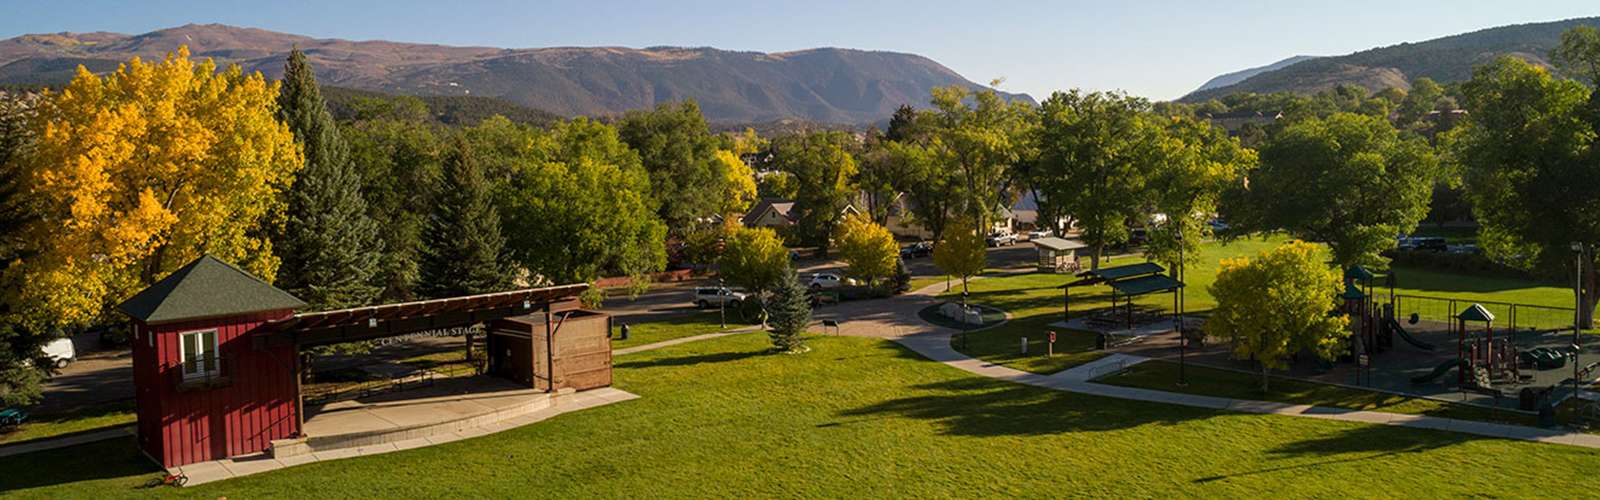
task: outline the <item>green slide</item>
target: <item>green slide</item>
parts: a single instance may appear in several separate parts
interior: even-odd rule
[[[1433,345],[1416,339],[1409,335],[1402,325],[1398,321],[1393,318],[1389,318],[1390,327],[1404,340],[1408,343],[1420,349],[1431,351],[1437,348]]]
[[[1447,372],[1452,368],[1459,367],[1463,369],[1471,364],[1465,359],[1455,359],[1443,363],[1437,366],[1433,371],[1426,375],[1419,376],[1411,378],[1411,383],[1415,385],[1427,384]]]

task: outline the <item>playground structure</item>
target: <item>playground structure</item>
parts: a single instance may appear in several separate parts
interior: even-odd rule
[[[1407,396],[1534,411],[1554,397],[1568,397],[1575,375],[1585,383],[1600,371],[1600,351],[1592,347],[1578,351],[1579,370],[1573,371],[1573,310],[1546,306],[1471,301],[1457,297],[1414,297],[1378,292],[1379,287],[1393,287],[1394,276],[1375,276],[1364,269],[1348,269],[1339,294],[1341,301],[1335,313],[1348,315],[1351,334],[1344,354],[1329,360],[1301,353],[1288,368],[1274,374],[1328,384],[1364,388]],[[1259,374],[1254,360],[1236,359],[1222,342],[1180,350],[1181,340],[1169,327],[1145,335],[1141,342],[1106,346],[1108,351],[1175,361],[1185,354],[1190,364]],[[1519,401],[1508,407],[1503,400],[1508,396]]]

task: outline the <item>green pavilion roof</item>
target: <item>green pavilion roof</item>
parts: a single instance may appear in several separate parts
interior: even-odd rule
[[[180,268],[117,306],[116,310],[149,324],[231,316],[261,312],[298,309],[307,306],[303,301],[241,269],[208,254]]]
[[[1364,267],[1356,263],[1344,271],[1344,277],[1347,279],[1371,279],[1375,277],[1373,273]]]
[[[1184,283],[1165,275],[1155,274],[1156,275],[1145,276],[1108,283],[1117,292],[1127,295],[1140,295],[1155,292],[1170,290],[1183,287]]]
[[[1143,263],[1112,267],[1086,271],[1078,274],[1081,276],[1089,276],[1101,278],[1107,280],[1117,280],[1134,276],[1164,272],[1165,268],[1156,263],[1148,262]]]
[[[1481,322],[1494,322],[1495,316],[1480,304],[1474,303],[1456,316],[1459,320]]]
[[[1368,297],[1365,293],[1351,283],[1346,282],[1345,291],[1340,296],[1341,298],[1350,299],[1358,299]]]

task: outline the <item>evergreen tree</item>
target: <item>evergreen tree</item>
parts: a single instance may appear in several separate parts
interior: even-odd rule
[[[510,282],[510,269],[504,263],[504,238],[500,231],[500,218],[492,203],[492,189],[482,170],[475,161],[464,139],[457,135],[445,151],[443,161],[444,173],[433,215],[423,235],[424,254],[420,264],[420,291],[425,297],[438,298],[502,291]]]
[[[287,124],[303,152],[305,167],[288,195],[289,219],[277,247],[282,264],[278,279],[279,285],[304,300],[314,309],[325,310],[369,305],[382,289],[374,284],[383,246],[376,224],[370,219],[362,192],[362,178],[349,156],[348,148],[327,109],[314,73],[303,52],[296,49],[290,54],[278,100],[278,118]]]
[[[803,335],[812,319],[808,292],[800,282],[794,269],[787,266],[773,290],[768,307],[771,330],[769,334],[776,352],[793,354],[804,352]]]

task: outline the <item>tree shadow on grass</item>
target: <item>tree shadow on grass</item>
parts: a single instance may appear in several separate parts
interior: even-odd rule
[[[130,436],[67,447],[0,458],[0,496],[7,492],[72,483],[138,476],[151,476],[163,470],[139,451],[135,437]],[[128,481],[135,486],[143,484],[144,477]]]
[[[736,361],[766,354],[766,351],[746,351],[744,352],[726,352],[646,360],[625,362],[613,365],[615,369],[625,369],[684,366],[708,363],[714,363]]]
[[[942,434],[979,437],[1004,436],[1036,436],[1062,433],[1118,430],[1150,425],[1171,425],[1188,420],[1203,419],[1226,414],[1218,410],[1106,399],[989,379],[974,377],[908,387],[907,391],[913,395],[840,412],[841,422],[825,424],[818,427],[830,427],[883,418],[907,418],[937,422],[943,426]]]
[[[1267,453],[1282,458],[1327,457],[1326,460],[1275,467],[1231,474],[1224,474],[1195,479],[1194,483],[1204,483],[1239,477],[1285,472],[1296,473],[1325,466],[1356,462],[1383,460],[1406,454],[1427,452],[1479,439],[1494,439],[1486,437],[1452,432],[1423,430],[1379,425],[1363,425],[1325,436],[1286,443]]]

